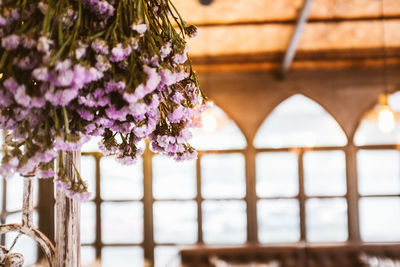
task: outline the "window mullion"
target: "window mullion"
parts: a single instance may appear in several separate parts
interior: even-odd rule
[[[298,168],[299,188],[299,197],[298,195],[299,201],[300,221],[300,239],[301,241],[305,241],[307,240],[306,231],[306,199],[304,183],[304,167],[303,162],[304,150],[300,150],[298,153]]]
[[[95,199],[96,207],[96,237],[95,241],[96,249],[96,258],[101,258],[101,253],[103,245],[102,239],[101,224],[102,226],[101,217],[101,202],[102,204],[101,195],[101,179],[100,166],[101,156],[96,155],[95,160],[96,189],[95,187],[96,193]]]
[[[357,166],[356,155],[357,149],[353,144],[349,144],[346,148],[346,171],[347,193],[348,217],[348,221],[349,241],[354,242],[360,242],[359,216],[359,196],[358,191],[357,170]]]
[[[152,156],[151,152],[147,149],[143,155],[143,183],[144,193],[143,198],[144,216],[143,220],[144,220],[144,255],[145,259],[154,264],[154,240],[153,203],[154,202],[153,197],[153,190],[152,185],[153,187],[152,166]]]
[[[249,148],[245,150],[246,170],[246,187],[247,221],[247,242],[254,243],[258,242],[258,230],[257,211],[257,207],[256,184],[256,162],[255,158],[257,153],[253,147],[249,147]]]
[[[204,243],[203,236],[203,230],[202,201],[202,197],[201,170],[201,158],[202,154],[200,152],[198,158],[196,161],[196,184],[197,194],[196,198],[197,208],[197,218],[198,228],[197,226],[198,232],[198,241],[199,245]]]

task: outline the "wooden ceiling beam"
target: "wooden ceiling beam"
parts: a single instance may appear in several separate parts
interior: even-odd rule
[[[304,0],[304,3],[300,13],[293,33],[291,37],[291,39],[287,48],[283,60],[280,73],[282,77],[285,77],[286,73],[287,73],[294,58],[303,30],[307,23],[308,16],[312,6],[313,0]]]

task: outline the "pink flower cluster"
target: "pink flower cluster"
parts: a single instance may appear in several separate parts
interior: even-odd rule
[[[56,5],[51,2],[32,4],[29,9],[21,9],[10,4],[2,6],[0,1],[0,54],[5,55],[0,80],[0,128],[8,132],[0,171],[0,175],[8,178],[17,173],[45,178],[56,176],[57,186],[66,191],[68,196],[80,200],[88,199],[87,185],[78,174],[73,180],[66,176],[62,164],[57,163],[57,170],[53,171],[58,151],[78,150],[95,135],[103,137],[98,147],[105,155],[113,154],[118,162],[127,165],[134,164],[143,153],[143,140],[148,139],[152,150],[180,160],[192,159],[197,156],[195,149],[188,144],[191,134],[191,128],[195,127],[202,111],[206,108],[204,96],[199,88],[195,74],[187,63],[187,48],[184,40],[178,33],[171,39],[170,26],[157,23],[161,28],[157,30],[142,21],[143,13],[132,17],[129,9],[121,8],[122,4],[104,0],[71,0],[66,6],[63,14],[55,16]],[[170,14],[169,5],[148,3],[147,10],[153,10],[155,17]],[[33,24],[23,29],[19,20],[26,21],[34,17]],[[195,28],[184,26],[186,34],[194,36]],[[136,7],[141,0],[126,0]],[[120,22],[129,18],[133,19],[125,25]],[[18,10],[25,10],[23,15]]]

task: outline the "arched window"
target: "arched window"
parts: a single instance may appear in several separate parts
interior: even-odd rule
[[[371,242],[378,241],[400,241],[400,211],[400,154],[398,148],[400,133],[400,123],[396,123],[394,128],[391,132],[385,133],[379,129],[377,119],[370,115],[363,118],[355,135],[354,142],[358,147],[357,158],[358,190],[360,197],[359,201],[360,219],[360,232],[362,240]],[[389,97],[389,104],[392,109],[396,111],[400,111],[400,93],[396,93]]]
[[[347,221],[346,186],[346,170],[345,155],[343,148],[347,143],[347,138],[335,120],[317,103],[302,95],[294,95],[283,102],[269,115],[260,128],[254,140],[254,144],[257,149],[256,164],[256,190],[258,198],[257,208],[258,214],[258,229],[259,239],[261,243],[278,242],[295,242],[301,240],[315,242],[344,241],[348,238]]]
[[[152,156],[153,186],[154,239],[157,245],[155,249],[155,266],[165,266],[171,262],[171,252],[177,254],[179,246],[197,243],[214,244],[238,244],[246,242],[246,204],[244,200],[246,191],[245,160],[242,150],[246,147],[246,140],[236,124],[219,108],[215,106],[203,114],[202,119],[203,127],[194,131],[192,145],[199,150],[199,157],[197,161],[185,162],[175,162],[171,159],[158,155]]]
[[[82,176],[88,179],[90,188],[95,189],[92,200],[83,204],[82,217],[82,242],[84,246],[82,250],[82,258],[87,262],[101,256],[103,266],[134,266],[144,266],[144,258],[155,261],[155,266],[169,266],[177,257],[180,246],[198,243],[213,244],[238,244],[245,243],[247,239],[246,233],[247,227],[245,195],[246,191],[245,160],[243,152],[247,145],[245,138],[236,124],[219,107],[213,107],[202,116],[203,127],[193,133],[194,137],[191,143],[200,152],[197,161],[177,162],[169,158],[146,151],[141,161],[134,166],[122,166],[114,161],[113,157],[103,157],[97,150],[95,140],[85,146],[82,161]]]

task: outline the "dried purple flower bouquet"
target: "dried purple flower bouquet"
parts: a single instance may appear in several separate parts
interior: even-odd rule
[[[134,164],[143,152],[142,141],[147,138],[151,149],[179,160],[191,159],[197,156],[196,151],[188,143],[191,127],[197,127],[200,115],[205,108],[206,99],[198,86],[198,82],[187,55],[186,37],[194,37],[197,32],[195,27],[187,25],[182,19],[170,0],[0,0],[0,128],[7,131],[0,171],[0,175],[7,178],[16,174],[46,178],[56,177],[57,185],[66,191],[68,196],[82,201],[89,197],[86,184],[78,174],[78,180],[71,180],[66,174],[62,160],[55,162],[58,152],[77,150],[93,136],[101,136],[100,149],[105,155],[114,154],[121,164]]]

